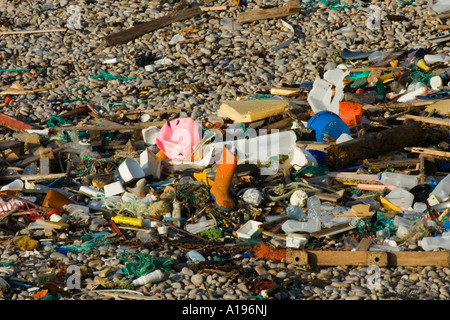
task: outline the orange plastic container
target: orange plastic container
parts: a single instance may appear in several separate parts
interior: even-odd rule
[[[362,105],[360,104],[355,103],[351,102],[340,102],[339,116],[349,127],[356,126],[356,125],[361,123],[362,119]]]
[[[50,189],[52,190],[49,190],[46,196],[43,201],[42,205],[43,207],[52,208],[60,210],[64,210],[64,206],[69,204],[73,204],[74,202],[55,190]]]

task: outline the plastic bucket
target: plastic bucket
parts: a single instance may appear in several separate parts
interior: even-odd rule
[[[345,133],[350,134],[350,130],[348,126],[339,116],[332,112],[328,111],[320,111],[311,117],[307,124],[307,129],[311,129],[315,131],[316,141],[328,141],[333,138],[336,139],[342,134]]]

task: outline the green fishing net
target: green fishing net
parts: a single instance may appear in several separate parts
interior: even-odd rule
[[[122,274],[129,276],[129,277],[134,276],[138,277],[146,275],[155,270],[159,269],[166,273],[170,273],[170,265],[175,261],[171,258],[163,259],[165,258],[152,257],[148,252],[142,252],[138,254],[132,254],[125,248],[118,256],[119,259],[126,263],[121,270]]]

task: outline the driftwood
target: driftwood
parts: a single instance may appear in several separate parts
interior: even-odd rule
[[[403,125],[398,126],[378,132],[369,133],[360,137],[340,144],[330,145],[327,150],[326,159],[326,165],[332,169],[340,169],[349,167],[359,161],[369,158],[374,158],[382,154],[398,150],[402,150],[406,147],[415,145],[419,145],[424,138],[424,130],[419,122],[407,122]]]
[[[280,18],[288,16],[299,13],[300,9],[300,4],[296,1],[289,1],[285,6],[281,7],[266,9],[257,9],[247,12],[241,12],[237,14],[236,21],[238,23],[246,23],[261,20],[276,18]]]
[[[112,46],[128,42],[150,32],[154,31],[169,25],[173,23],[195,17],[203,13],[205,11],[200,7],[194,7],[192,8],[182,9],[156,19],[138,25],[131,28],[120,31],[107,36],[105,38],[106,43],[110,46]]]

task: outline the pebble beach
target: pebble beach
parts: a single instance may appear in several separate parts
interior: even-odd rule
[[[303,83],[312,82],[324,69],[343,61],[340,55],[343,49],[365,52],[379,50],[394,51],[433,47],[433,54],[450,54],[450,46],[444,42],[437,45],[427,40],[442,22],[437,20],[426,1],[418,0],[408,3],[393,0],[381,1],[342,1],[340,9],[330,9],[330,3],[319,1],[302,7],[300,13],[285,17],[240,24],[231,23],[238,12],[283,5],[283,1],[248,0],[245,5],[235,6],[228,0],[207,1],[189,5],[226,6],[226,10],[205,12],[197,17],[174,23],[120,45],[109,46],[103,41],[106,36],[167,14],[183,3],[168,1],[115,1],[109,0],[43,1],[0,1],[0,32],[15,30],[67,30],[25,34],[8,34],[0,36],[0,63],[2,87],[7,88],[16,83],[33,92],[14,96],[11,102],[0,101],[0,113],[43,127],[53,117],[87,103],[102,106],[104,114],[113,113],[117,107],[124,113],[150,109],[169,110],[174,107],[182,110],[148,117],[145,121],[166,121],[179,117],[205,118],[211,114],[216,114],[222,101],[261,95],[264,87],[297,87]],[[106,300],[110,299],[207,301],[218,300],[448,300],[450,296],[450,268],[435,266],[382,267],[376,270],[376,283],[373,269],[367,266],[338,266],[328,267],[292,265],[284,261],[267,260],[246,254],[245,250],[222,252],[217,250],[178,246],[164,240],[154,229],[147,232],[145,242],[134,229],[121,231],[132,243],[124,246],[107,237],[105,242],[86,251],[61,252],[58,248],[68,244],[68,239],[76,239],[74,244],[83,244],[83,235],[90,231],[100,232],[108,229],[107,221],[100,216],[84,220],[81,228],[59,233],[57,238],[46,239],[46,231],[25,229],[17,235],[27,234],[40,240],[39,250],[23,251],[12,243],[12,235],[0,234],[0,278],[8,279],[9,284],[0,282],[1,298],[5,300],[33,300],[41,289],[37,284],[40,275],[51,270],[57,272],[76,265],[82,272],[78,289],[51,291],[53,300]],[[126,286],[129,276],[122,271],[132,259],[139,255],[170,263],[162,267],[166,272],[161,280],[134,287]],[[381,27],[377,29],[367,27],[369,5],[377,5],[381,13]],[[325,248],[342,248],[341,239],[326,238],[322,243]],[[1,140],[15,140],[19,137],[17,132],[0,128]],[[289,44],[274,51],[269,50],[289,39],[292,33],[282,22],[292,25],[295,37]],[[90,115],[79,115],[69,119],[71,125],[88,122]],[[202,264],[188,256],[194,248],[205,260]],[[178,43],[174,37],[182,35],[186,39],[202,38],[198,41]],[[78,6],[80,19],[71,18],[70,6]],[[124,119],[123,124],[132,125],[132,121]]]

